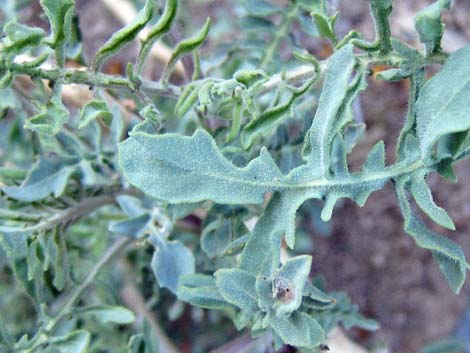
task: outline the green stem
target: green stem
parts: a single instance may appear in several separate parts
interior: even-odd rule
[[[260,64],[260,69],[266,70],[267,66],[271,62],[275,52],[277,50],[282,39],[288,32],[295,17],[299,9],[298,8],[297,2],[294,2],[282,21],[279,28],[276,31],[270,43],[266,49],[265,54]]]
[[[127,237],[121,237],[116,240],[100,259],[88,274],[84,281],[77,287],[70,294],[54,316],[54,317],[48,324],[45,329],[50,332],[57,324],[61,319],[68,315],[73,305],[83,292],[91,285],[101,269],[117,256],[126,246],[132,242],[132,239]]]
[[[70,84],[76,84],[85,85],[91,87],[98,87],[114,89],[124,89],[135,93],[135,84],[125,77],[105,74],[88,70],[64,69],[55,68],[53,69],[47,69],[35,67],[29,67],[21,64],[13,63],[9,64],[0,60],[0,70],[10,71],[17,75],[26,75],[32,78],[39,78],[67,85]],[[156,82],[143,80],[139,88],[144,93],[150,96],[171,96],[176,97],[179,93],[179,88],[168,85],[164,86]]]
[[[73,290],[58,310],[54,317],[48,322],[46,326],[40,328],[36,335],[30,340],[30,347],[21,350],[22,353],[33,353],[42,345],[47,343],[49,339],[48,333],[52,331],[61,320],[69,314],[73,305],[83,292],[91,285],[102,268],[108,264],[111,260],[116,259],[116,256],[128,245],[132,242],[132,238],[122,237],[117,239],[105,253],[91,270],[83,282]]]
[[[115,203],[117,196],[127,194],[135,194],[135,190],[129,189],[125,189],[110,195],[103,195],[86,198],[75,205],[62,211],[57,212],[55,215],[40,222],[35,225],[21,229],[22,232],[35,232],[42,231],[54,228],[54,227],[80,218],[89,213],[90,213],[103,206]]]

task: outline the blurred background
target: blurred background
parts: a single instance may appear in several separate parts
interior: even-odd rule
[[[336,211],[330,224],[320,222],[316,207],[302,207],[304,215],[300,231],[306,234],[303,250],[313,254],[313,274],[323,274],[329,290],[345,290],[364,314],[379,321],[382,329],[372,333],[360,330],[352,330],[348,334],[353,340],[375,351],[409,353],[418,352],[423,345],[437,339],[456,337],[470,342],[470,282],[467,282],[460,295],[454,295],[447,285],[430,252],[417,248],[412,239],[403,233],[402,218],[397,206],[391,185],[372,195],[363,209],[346,200]],[[405,115],[409,84],[406,80],[396,83],[377,81],[371,76],[368,90],[361,94],[356,106],[355,116],[367,124],[367,133],[349,163],[359,166],[371,146],[382,138],[386,143],[388,163],[394,162],[395,143]],[[203,24],[207,15],[213,19],[213,27],[208,41],[201,53],[209,52],[217,44],[229,43],[236,46],[240,32],[240,17],[243,11],[238,1],[222,0],[182,0],[176,28],[171,35],[175,42],[193,33]],[[458,184],[452,184],[434,175],[429,180],[436,202],[447,210],[454,221],[457,231],[445,233],[464,248],[465,253],[470,256],[470,161],[466,160],[457,167]],[[76,0],[82,32],[85,57],[91,58],[98,48],[122,25],[122,21],[103,0]],[[364,0],[330,0],[331,11],[339,11],[340,15],[336,25],[339,34],[344,35],[351,29],[360,30],[369,39],[374,39],[373,24],[368,11],[368,2]],[[443,41],[443,50],[451,52],[470,44],[470,0],[454,0],[452,9],[445,13],[446,32]],[[433,1],[423,0],[395,0],[391,18],[392,34],[418,48],[413,19],[415,13]],[[21,21],[47,29],[47,23],[41,15],[39,0],[16,2],[0,0],[3,20],[9,6],[20,6]],[[328,57],[332,53],[327,41],[309,36],[294,24],[290,34],[307,50],[321,59]],[[124,74],[126,63],[135,57],[137,45],[131,45],[105,65],[104,71],[114,74]],[[145,74],[150,78],[157,78],[163,66],[156,61],[149,64]],[[287,43],[281,46],[280,57],[289,56],[293,48]],[[144,1],[128,1],[136,8],[141,8]],[[272,2],[281,5],[286,1],[277,0]]]

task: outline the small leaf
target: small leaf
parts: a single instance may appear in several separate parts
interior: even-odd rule
[[[101,118],[105,124],[109,126],[112,120],[113,116],[106,102],[102,100],[94,100],[87,103],[81,110],[80,114],[80,118],[79,129],[81,129],[85,127],[93,121],[99,118]]]
[[[165,287],[174,293],[177,293],[178,284],[181,276],[194,273],[195,269],[195,261],[192,252],[184,244],[179,241],[171,241],[158,245],[156,248],[152,259],[151,266],[154,272],[160,286]]]
[[[238,269],[233,268],[229,269],[222,269],[215,272],[216,283],[220,293],[226,301],[242,309],[248,316],[252,316],[258,309],[256,287],[255,288],[256,281],[256,277],[248,272]]]
[[[85,330],[77,330],[65,336],[57,337],[52,337],[49,342],[58,352],[63,353],[87,353],[89,344],[91,336],[89,332]]]
[[[129,324],[135,321],[136,318],[133,312],[126,308],[121,306],[99,305],[95,306],[89,306],[79,310],[77,313],[81,315],[93,315],[95,318],[97,320],[104,324],[109,323],[121,324],[122,325]]]
[[[442,13],[444,9],[450,9],[451,4],[451,0],[439,0],[418,12],[415,17],[415,27],[419,35],[420,41],[425,44],[426,50],[428,54],[438,51],[440,48],[441,41],[445,27],[441,18]]]
[[[375,75],[376,80],[380,80],[392,82],[397,82],[403,79],[407,78],[411,75],[411,71],[406,69],[390,69],[388,70],[379,72],[379,73]]]
[[[35,163],[29,172],[27,177],[20,186],[15,186],[3,187],[2,190],[10,197],[20,201],[29,202],[40,200],[52,195],[57,198],[62,195],[69,179],[76,169],[76,166],[68,164],[59,158],[51,156],[52,157],[47,157],[43,156]]]
[[[296,312],[289,316],[275,316],[271,318],[270,322],[273,329],[285,344],[293,345],[293,346],[312,349],[324,343],[326,339],[324,331],[317,321],[307,314],[303,312]]]
[[[434,201],[432,196],[431,191],[425,181],[424,176],[417,176],[412,179],[410,183],[410,191],[417,203],[420,208],[434,221],[444,227],[450,229],[455,230],[455,226],[452,220],[444,209],[436,205]]]
[[[40,3],[49,20],[52,34],[48,42],[55,51],[56,53],[56,59],[59,67],[63,67],[65,62],[66,45],[71,35],[72,27],[72,22],[74,11],[75,2],[72,0],[41,0]]]
[[[98,70],[106,59],[117,52],[136,38],[138,34],[152,18],[156,5],[154,0],[147,0],[144,7],[130,23],[126,26],[113,34],[111,38],[99,49],[95,56],[93,64],[93,69]]]
[[[177,14],[178,4],[178,0],[166,0],[166,3],[164,11],[157,23],[150,29],[146,37],[142,40],[141,45],[141,49],[139,55],[139,60],[137,69],[139,73],[140,72],[147,56],[151,49],[153,45],[159,38],[170,30],[173,23],[175,19]]]
[[[54,135],[60,132],[64,124],[68,121],[70,114],[62,102],[59,94],[54,94],[47,105],[42,109],[42,112],[33,117],[26,121],[25,128],[31,129],[47,135]]]
[[[303,255],[305,256],[298,256],[288,260],[280,269],[276,271],[273,277],[273,295],[277,300],[276,311],[276,315],[282,315],[289,314],[299,308],[301,304],[305,284],[309,275],[311,266],[312,259],[311,256]]]
[[[216,285],[215,277],[199,274],[191,274],[187,275],[181,276],[179,286],[177,292],[178,299],[203,308],[212,309],[234,309],[234,307],[225,300],[221,295]]]
[[[205,23],[201,30],[194,36],[188,39],[179,42],[172,54],[172,55],[162,75],[163,82],[167,82],[176,63],[181,57],[195,50],[201,46],[205,40],[209,32],[210,27],[211,23],[211,19],[207,18]]]
[[[321,37],[323,37],[329,40],[334,44],[338,41],[335,31],[334,26],[337,18],[337,14],[331,17],[317,12],[312,12],[311,16],[316,27]]]
[[[45,35],[45,33],[41,28],[31,27],[18,23],[16,19],[12,19],[6,23],[3,29],[6,36],[4,40],[3,39],[2,55],[6,55],[10,60],[13,60],[15,56],[22,53],[30,48],[38,46]]]
[[[143,237],[148,228],[151,218],[151,216],[147,213],[146,213],[139,216],[120,221],[110,223],[109,228],[110,232],[116,233],[137,239]]]

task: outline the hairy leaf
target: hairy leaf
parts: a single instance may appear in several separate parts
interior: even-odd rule
[[[80,113],[80,120],[79,127],[80,129],[85,127],[93,121],[99,118],[101,118],[106,125],[110,124],[113,116],[106,102],[102,100],[94,100],[87,103],[82,109]]]
[[[178,60],[183,56],[195,50],[203,44],[209,32],[211,23],[211,19],[207,17],[205,24],[198,33],[194,36],[190,38],[184,40],[179,43],[173,52],[165,70],[163,74],[163,81],[166,82],[169,78],[172,71]]]
[[[171,28],[171,26],[175,19],[177,14],[178,4],[178,0],[167,0],[164,11],[162,15],[156,24],[151,28],[146,36],[142,41],[139,56],[138,68],[137,69],[139,73],[141,71],[146,58],[151,49],[153,45],[160,37],[168,32]]]
[[[90,306],[79,310],[79,314],[84,315],[92,315],[99,321],[103,323],[129,324],[135,321],[135,316],[133,312],[126,308],[121,306],[99,305],[95,306]]]
[[[337,52],[329,59],[327,73],[320,98],[317,110],[311,127],[308,133],[308,139],[310,151],[309,165],[315,168],[319,168],[319,174],[326,177],[329,173],[331,152],[330,148],[332,140],[337,133],[333,128],[337,122],[337,116],[348,93],[348,84],[350,80],[352,72],[355,66],[355,58],[353,54],[353,47],[350,45],[346,45]]]
[[[415,27],[419,35],[420,41],[425,45],[427,53],[432,53],[440,49],[441,41],[445,27],[441,18],[442,13],[444,9],[450,9],[452,0],[439,0],[418,12],[415,17]]]
[[[257,295],[255,287],[256,277],[248,272],[238,269],[222,269],[215,272],[216,283],[220,293],[226,301],[238,307],[251,316],[258,310],[257,301]]]
[[[66,107],[64,106],[58,93],[55,93],[51,98],[48,104],[44,107],[43,107],[41,112],[27,120],[24,127],[49,135],[54,135],[58,133],[62,128],[64,124],[68,121],[70,114]]]
[[[111,38],[99,49],[95,56],[93,64],[94,70],[98,70],[105,60],[131,42],[136,38],[138,34],[152,18],[156,5],[154,0],[147,0],[144,7],[133,20],[133,21],[123,28],[113,34]]]
[[[468,114],[467,103],[470,97],[470,47],[465,47],[452,54],[448,59],[440,72],[438,73],[426,83],[422,89],[416,104],[416,119],[417,131],[421,150],[423,157],[428,157],[434,144],[441,138],[449,134],[452,134],[470,129],[470,119],[468,119]]]
[[[59,158],[51,156],[53,157],[41,157],[32,168],[29,172],[27,177],[20,186],[11,186],[3,187],[2,189],[8,196],[21,201],[30,202],[43,199],[53,194],[54,197],[59,197],[64,191],[70,177],[76,169],[76,165],[66,163]]]
[[[259,157],[243,168],[236,167],[221,154],[214,141],[208,133],[200,129],[191,137],[184,137],[174,134],[156,136],[140,133],[135,133],[120,146],[120,166],[129,182],[143,190],[148,195],[174,203],[195,202],[209,199],[221,203],[230,204],[253,203],[261,203],[265,192],[277,187],[275,182],[282,179],[282,175],[266,150],[262,150]],[[139,161],[146,160],[145,166]]]
[[[56,59],[59,66],[63,67],[65,63],[65,50],[67,42],[70,38],[72,27],[72,21],[75,3],[73,0],[41,0],[40,2],[49,20],[52,32],[51,37],[48,42],[55,51],[56,53]]]
[[[271,324],[274,331],[278,334],[285,344],[295,345],[294,346],[312,349],[325,342],[325,332],[315,319],[303,312],[297,312],[289,316],[276,316],[271,319]]]
[[[309,256],[303,255],[305,256],[298,256],[288,260],[281,268],[275,272],[273,279],[273,291],[274,295],[278,300],[276,312],[276,315],[282,315],[289,314],[296,310],[300,307],[302,301],[302,297],[307,279],[310,272],[312,258]]]
[[[212,309],[234,309],[233,305],[228,303],[220,293],[214,277],[200,274],[191,274],[189,275],[185,275],[180,277],[180,284],[177,291],[178,298],[183,301],[205,308]]]
[[[195,263],[193,254],[184,244],[179,241],[172,241],[168,242],[162,243],[156,247],[152,260],[151,265],[160,286],[165,287],[174,293],[177,293],[178,284],[181,276],[194,273],[195,269]]]

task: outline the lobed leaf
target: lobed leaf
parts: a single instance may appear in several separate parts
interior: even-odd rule
[[[244,168],[237,168],[221,154],[214,141],[208,133],[199,129],[192,137],[184,137],[175,134],[155,135],[150,135],[142,133],[135,133],[120,145],[119,159],[120,167],[129,182],[151,196],[160,199],[173,203],[195,202],[207,200],[228,204],[261,203],[265,192],[276,188],[276,181],[281,180],[283,176],[266,150],[262,150],[260,156],[252,161]],[[147,161],[143,165],[142,160]]]

